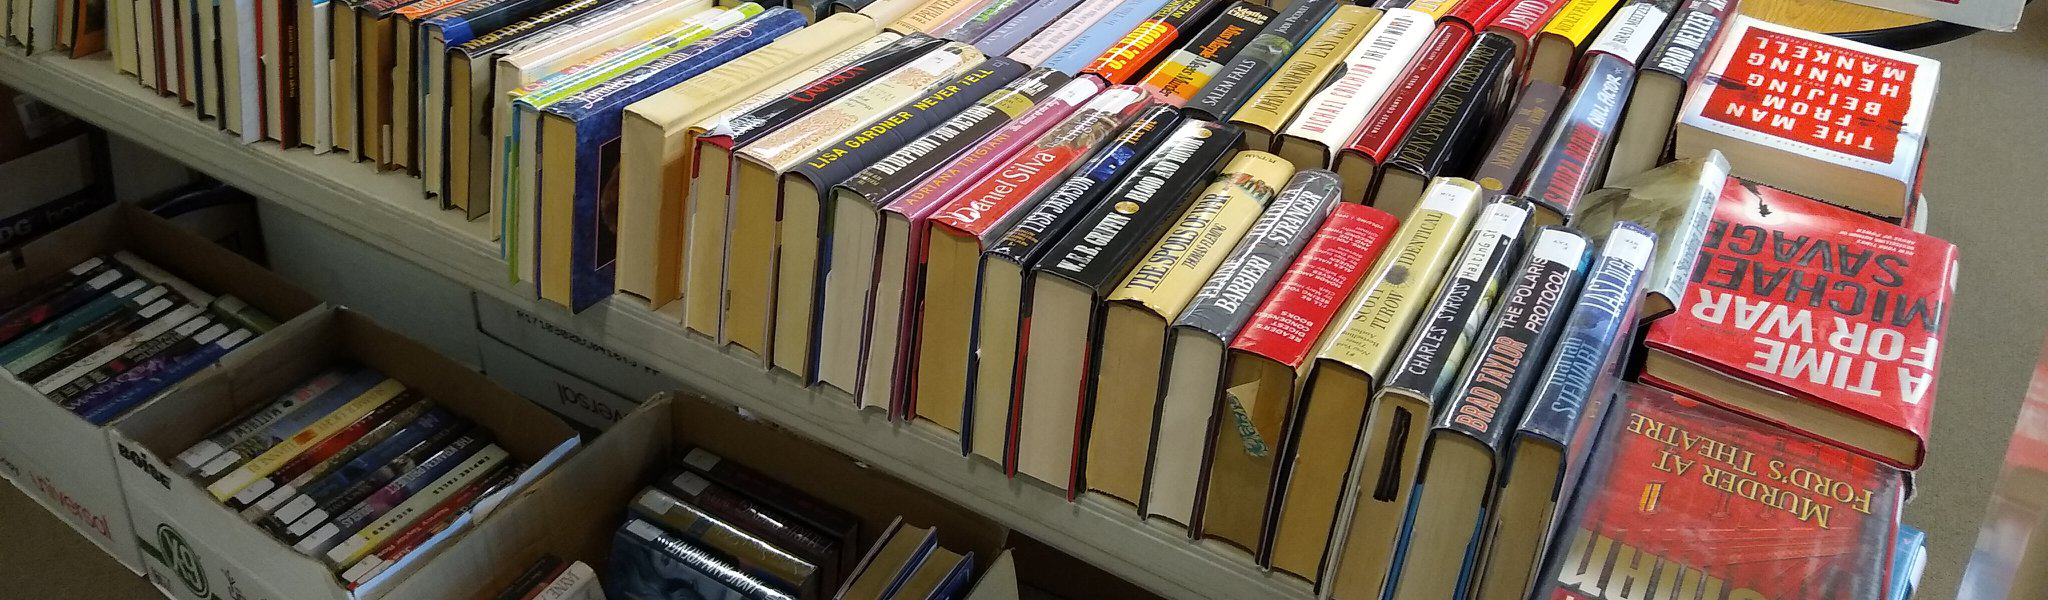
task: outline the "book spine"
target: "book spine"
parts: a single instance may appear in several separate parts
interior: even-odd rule
[[[624,74],[715,34],[734,29],[740,24],[766,14],[756,3],[748,2],[731,9],[710,11],[694,16],[681,27],[651,40],[641,43],[608,58],[593,57],[586,67],[534,82],[536,89],[524,90],[519,96],[518,104],[537,109],[542,109],[601,84],[611,82]]]
[[[1576,48],[1584,44],[1607,18],[1620,0],[1567,0],[1561,9],[1544,25],[1540,36],[1555,36]]]
[[[1139,85],[1151,92],[1156,100],[1178,107],[1184,106],[1212,80],[1241,51],[1249,47],[1258,34],[1278,13],[1273,9],[1245,0],[1238,0],[1227,7],[1205,27],[1168,55],[1149,73],[1139,80]]]
[[[723,130],[706,134],[731,137],[733,148],[742,147],[788,123],[850,93],[880,76],[911,62],[944,42],[922,34],[910,34],[902,37],[883,49],[868,55],[806,86],[723,122]]]
[[[727,460],[706,449],[696,448],[686,453],[681,461],[684,467],[712,481],[749,496],[774,508],[781,513],[801,521],[816,529],[838,535],[843,542],[857,531],[860,522],[853,515],[743,465]]]
[[[927,214],[947,200],[965,192],[966,187],[1025,149],[1029,142],[1048,131],[1105,87],[1098,79],[1077,77],[1009,123],[890,203],[886,209],[902,214]]]
[[[530,36],[541,33],[555,26],[572,22],[582,15],[595,13],[607,4],[604,0],[575,0],[539,12],[510,23],[483,30],[488,33],[477,35],[478,28],[489,24],[466,18],[459,26],[444,26],[443,31],[444,40],[455,50],[466,56],[475,57],[515,44]]]
[[[303,517],[294,527],[292,534],[300,535],[299,525],[318,526],[304,533],[292,547],[303,554],[314,556],[331,548],[347,537],[359,532],[366,526],[475,456],[489,453],[499,447],[489,441],[487,432],[477,432],[455,441],[411,470],[391,481],[341,513],[322,523],[313,523]]]
[[[1541,437],[1562,448],[1583,448],[1590,433],[1587,427],[1604,411],[1613,382],[1619,381],[1621,362],[1628,352],[1626,336],[1632,331],[1650,260],[1658,242],[1656,234],[1634,223],[1622,222],[1614,226],[1591,266],[1583,286],[1572,305],[1550,358],[1530,393],[1530,407],[1517,429],[1520,435]],[[1582,462],[1582,453],[1567,451],[1568,464]]]
[[[1106,298],[1111,301],[1132,302],[1143,306],[1169,323],[1182,311],[1224,256],[1220,249],[1232,247],[1293,174],[1293,165],[1279,156],[1257,151],[1237,153],[1165,231]]]
[[[627,523],[618,533],[619,545],[614,545],[612,562],[615,579],[610,592],[616,594],[623,590],[631,597],[643,590],[657,594],[673,581],[691,581],[691,589],[702,589],[704,583],[694,583],[701,578],[706,583],[722,586],[730,596],[758,600],[796,600],[792,596],[748,575],[735,565],[711,553],[704,551],[644,520],[636,518]],[[641,581],[652,577],[656,581]]]
[[[75,336],[75,340],[60,350],[14,372],[17,380],[30,382],[39,381],[62,369],[66,368],[107,346],[118,343],[161,314],[180,304],[168,298],[158,300],[135,311],[115,315],[115,321],[81,336]]]
[[[1532,156],[1535,145],[1554,117],[1565,90],[1556,84],[1532,79],[1523,89],[1504,127],[1499,130],[1490,148],[1476,170],[1474,179],[1482,188],[1482,198],[1493,199],[1519,186]]]
[[[816,575],[817,567],[761,539],[716,518],[697,507],[683,502],[663,490],[648,488],[637,497],[629,509],[634,516],[657,525],[685,540],[729,558],[740,571],[782,589],[792,590],[801,588]]]
[[[1030,37],[1006,56],[1035,67],[1044,67],[1049,59],[1086,31],[1094,24],[1122,4],[1119,0],[1084,0],[1076,6],[1067,11],[1037,34]]]
[[[1054,180],[1065,177],[1096,147],[1134,117],[1147,103],[1147,96],[1136,86],[1117,86],[1101,91],[1052,127],[1025,145],[1010,158],[929,217],[934,226],[944,226],[985,239],[1002,231],[999,227],[1025,200]]]
[[[1438,24],[1417,54],[1398,78],[1397,82],[1370,112],[1368,117],[1355,131],[1345,147],[1347,152],[1360,154],[1376,164],[1383,162],[1404,137],[1437,89],[1455,69],[1474,36],[1471,31],[1461,24],[1452,21]]]
[[[991,56],[1004,56],[1010,54],[1080,4],[1082,0],[1041,0],[1036,2],[1020,2],[1024,9],[996,27],[971,42]]]
[[[1361,205],[1348,203],[1337,206],[1274,286],[1230,345],[1231,351],[1255,354],[1289,366],[1300,366],[1351,291],[1386,250],[1400,220],[1392,215]]]
[[[999,237],[988,245],[987,254],[1022,264],[1029,264],[1037,257],[1039,249],[1047,247],[1098,200],[1106,196],[1109,187],[1172,132],[1180,119],[1179,111],[1170,106],[1154,105],[1141,113],[1113,139],[1106,143],[1068,178],[1028,203],[1031,209],[1018,219]]]
[[[550,104],[544,111],[566,116],[579,121],[587,117],[601,116],[664,88],[669,84],[709,70],[739,55],[770,43],[779,36],[802,27],[802,18],[789,9],[774,9],[739,24],[681,46],[677,49],[626,70]]]
[[[1543,27],[1563,8],[1567,0],[1514,0],[1504,4],[1503,9],[1486,23],[1477,26],[1481,28],[1505,34],[1526,45],[1538,35]]]
[[[130,276],[124,271],[108,267],[93,269],[93,276],[70,286],[60,293],[36,303],[16,308],[0,320],[0,343],[8,343],[86,304],[106,291],[128,280]]]
[[[293,398],[305,398],[303,402],[271,423],[231,444],[224,444],[207,459],[193,467],[199,476],[211,479],[255,457],[386,379],[384,375],[372,369],[356,368],[351,370],[324,374],[293,392]],[[335,379],[331,382],[327,381],[330,375]]]
[[[1108,13],[1088,26],[1084,31],[1046,59],[1043,65],[1063,72],[1078,75],[1103,52],[1135,28],[1147,17],[1166,4],[1168,0],[1125,0],[1112,7]]]
[[[1463,159],[1472,153],[1473,139],[1484,133],[1499,102],[1507,97],[1504,76],[1512,73],[1515,62],[1515,45],[1507,37],[1492,33],[1481,33],[1420,115],[1396,151],[1387,158],[1388,169],[1398,168],[1428,178],[1463,170]]]
[[[1658,36],[1679,0],[1632,0],[1615,11],[1586,49],[1588,55],[1596,53],[1612,55],[1633,69],[1649,46]]]
[[[935,128],[870,165],[846,180],[840,187],[865,198],[879,207],[884,206],[963,152],[1030,111],[1034,105],[1049,97],[1069,80],[1069,75],[1038,67],[977,101]]]
[[[1641,69],[1661,72],[1676,78],[1681,82],[1690,82],[1700,70],[1736,4],[1735,0],[1687,0],[1649,49],[1641,65]]]
[[[1477,185],[1462,179],[1438,178],[1389,244],[1396,253],[1378,264],[1353,293],[1318,350],[1319,360],[1334,360],[1371,377],[1374,382],[1382,381],[1395,354],[1424,306],[1420,297],[1437,286],[1477,211]]]
[[[431,403],[421,401],[418,392],[409,390],[406,394],[381,406],[294,459],[264,479],[256,482],[231,499],[231,507],[253,508],[262,500],[302,485],[344,463],[398,431],[432,407]]]
[[[391,481],[418,466],[434,454],[468,434],[473,426],[451,414],[400,435],[331,474],[305,487],[299,495],[284,502],[263,521],[264,526],[281,535],[296,531],[296,535],[305,533],[326,520],[333,513],[354,505]]]
[[[1381,389],[1405,389],[1432,403],[1448,388],[1491,311],[1494,300],[1518,258],[1522,232],[1532,212],[1527,202],[1511,196],[1488,202],[1468,234],[1458,257],[1395,362]]]
[[[46,358],[76,342],[75,338],[92,332],[157,301],[168,291],[164,286],[152,286],[145,280],[131,279],[73,310],[0,347],[0,364],[23,380],[34,380],[20,375],[21,370]]]
[[[1517,194],[1548,205],[1562,214],[1571,215],[1581,197],[1601,181],[1625,103],[1633,87],[1635,70],[1618,58],[1604,55],[1589,55],[1579,85],[1544,139],[1527,177],[1516,190]]]
[[[58,278],[27,288],[0,302],[0,323],[10,323],[21,317],[23,313],[38,310],[39,306],[52,300],[72,289],[89,281],[99,278],[101,274],[112,267],[106,258],[93,257],[74,265]],[[18,326],[10,325],[9,330]]]
[[[1296,47],[1316,31],[1340,4],[1333,0],[1301,0],[1290,5],[1269,22],[1263,30],[1224,67],[1185,105],[1192,117],[1213,120],[1227,119],[1264,84],[1269,76],[1294,54]]]
[[[457,518],[471,511],[481,500],[494,494],[515,482],[522,469],[515,465],[507,464],[492,475],[471,484],[435,507],[411,526],[390,540],[373,554],[342,573],[343,578],[350,581],[349,586],[354,589],[372,580],[424,543],[432,536],[437,535],[453,524]]]
[[[995,0],[986,7],[938,37],[966,41],[971,43],[987,34],[1028,7],[1030,2],[1023,0]]]
[[[1194,327],[1228,343],[1251,317],[1258,301],[1263,299],[1341,199],[1341,182],[1333,173],[1318,169],[1299,171],[1288,181],[1231,252],[1209,277],[1172,324],[1176,327]]]
[[[438,505],[456,495],[470,485],[483,479],[509,460],[509,453],[499,446],[492,445],[484,448],[438,477],[431,483],[410,494],[374,521],[335,543],[322,557],[331,566],[343,571],[352,566],[391,538],[412,525]]]
[[[1402,70],[1421,49],[1432,31],[1433,22],[1426,14],[1406,9],[1388,9],[1342,62],[1335,79],[1318,88],[1280,133],[1311,141],[1330,150],[1341,149],[1354,130],[1391,87]]]
[[[225,330],[223,335],[205,334],[195,337],[177,353],[166,353],[153,358],[124,373],[114,380],[81,396],[74,411],[91,424],[103,425],[215,361],[251,337],[247,330]]]
[[[1529,390],[1551,350],[1563,322],[1559,314],[1571,306],[1584,273],[1591,241],[1575,230],[1546,225],[1535,234],[1510,286],[1501,292],[1501,306],[1488,323],[1443,410],[1437,413],[1437,428],[1468,435],[1499,454],[1507,435],[1520,419]]]
[[[1182,123],[1181,130],[1163,143],[1130,175],[1119,182],[1108,198],[1089,212],[1033,265],[1036,272],[1066,277],[1101,292],[1118,283],[1164,231],[1166,221],[1182,212],[1194,198],[1193,193],[1242,138],[1242,132],[1233,125],[1191,120]]]
[[[1379,11],[1354,5],[1338,7],[1323,25],[1274,71],[1272,75],[1246,102],[1230,115],[1230,122],[1265,136],[1277,135],[1323,82],[1328,75],[1335,70],[1381,16]],[[1271,137],[1260,137],[1255,140],[1270,145]],[[1255,147],[1254,150],[1265,150],[1269,147]]]
[[[36,389],[61,405],[68,404],[75,405],[77,396],[107,381],[168,348],[179,340],[194,334],[212,322],[210,318],[200,317],[203,308],[188,304],[175,309],[119,341],[109,345],[35,384]]]
[[[730,489],[712,482],[697,473],[683,472],[661,482],[663,489],[675,495],[678,499],[738,528],[766,538],[776,547],[795,550],[815,564],[826,565],[838,557],[838,542],[829,536],[780,515],[773,508],[754,501]]]
[[[1135,77],[1158,56],[1178,40],[1184,28],[1206,21],[1209,15],[1224,4],[1221,0],[1169,0],[1146,20],[1139,23],[1081,70],[1082,74],[1091,74],[1103,78],[1111,84],[1125,84]]]
[[[302,496],[302,490],[310,490],[334,477],[352,477],[382,466],[405,449],[417,444],[451,421],[452,415],[428,402],[419,402],[416,409],[388,422],[337,455],[336,459],[287,482],[257,501],[244,516],[253,522],[275,515],[284,506]],[[302,513],[308,506],[294,509],[293,514]]]
[[[387,379],[285,439],[263,454],[251,459],[235,470],[210,484],[207,489],[218,500],[227,500],[258,479],[270,474],[311,447],[385,404],[399,397],[407,388],[395,379]]]
[[[1460,0],[1450,7],[1448,11],[1438,18],[1461,22],[1476,30],[1485,30],[1514,0]]]
[[[796,170],[803,166],[817,149],[827,147],[852,124],[862,123],[892,111],[906,104],[924,90],[972,71],[984,58],[978,49],[961,42],[945,42],[905,65],[882,74],[845,96],[824,105],[794,122],[788,124],[737,149],[737,155],[779,172]]]
[[[1027,69],[1021,63],[1001,57],[989,60],[949,81],[930,87],[926,95],[909,103],[897,111],[879,116],[867,127],[845,137],[802,160],[791,171],[826,186],[843,182],[877,161],[883,154],[911,143],[946,119],[958,114],[986,95],[985,91],[1004,85],[1022,75]]]

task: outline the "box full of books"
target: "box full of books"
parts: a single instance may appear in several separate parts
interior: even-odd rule
[[[0,462],[15,485],[131,569],[140,572],[142,559],[126,509],[106,431],[166,392],[215,367],[232,368],[251,358],[245,347],[270,337],[263,332],[314,308],[318,301],[264,269],[140,209],[117,204],[17,248],[0,272],[0,377],[0,438]]]
[[[498,509],[580,446],[572,427],[481,375],[377,324],[358,312],[332,308],[273,333],[252,359],[236,368],[219,370],[133,415],[110,433],[150,579],[171,598],[194,600],[214,598],[365,600],[390,597],[396,584],[414,573],[451,570],[466,578],[489,566],[475,561],[435,559],[454,540],[490,534]]]

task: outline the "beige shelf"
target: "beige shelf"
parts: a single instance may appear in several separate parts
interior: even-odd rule
[[[115,70],[104,57],[73,60],[54,55],[27,57],[12,49],[0,51],[0,81],[213,176],[493,298],[508,302],[579,336],[599,342],[694,386],[698,392],[726,401],[943,496],[1157,593],[1174,598],[1310,598],[1309,585],[1289,577],[1260,571],[1239,551],[1191,541],[1169,528],[1142,522],[1130,507],[1089,498],[1071,504],[1058,492],[1027,481],[1006,479],[993,465],[961,457],[956,442],[918,427],[893,424],[877,413],[857,411],[846,395],[804,388],[795,378],[762,370],[756,362],[722,351],[701,338],[688,335],[672,319],[626,302],[607,302],[577,315],[534,299],[531,290],[505,284],[505,268],[485,222],[469,222],[421,197],[418,180],[349,162],[345,154],[313,155],[308,149],[281,150],[271,143],[243,145],[169,98],[161,98]]]

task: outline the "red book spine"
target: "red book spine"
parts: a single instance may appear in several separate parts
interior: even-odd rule
[[[1416,58],[1410,62],[1395,86],[1378,104],[1346,145],[1345,152],[1361,154],[1376,164],[1381,163],[1400,142],[1408,129],[1427,105],[1432,92],[1447,78],[1474,37],[1471,29],[1461,23],[1441,21]]]
[[[1384,249],[1387,240],[1399,225],[1399,219],[1386,212],[1359,204],[1339,204],[1278,282],[1233,343],[1231,349],[1255,353],[1291,366],[1299,366],[1312,351],[1324,328]]]
[[[1456,21],[1464,24],[1476,31],[1484,29],[1517,0],[1465,0],[1460,2],[1448,13],[1443,17],[1442,21]]]
[[[942,226],[980,238],[1039,189],[1063,178],[1101,142],[1109,137],[1146,105],[1147,95],[1142,88],[1127,85],[1114,87],[1100,93],[1009,158],[987,175],[939,209],[930,219],[933,226]]]
[[[1519,45],[1525,47],[1524,52],[1520,53],[1522,62],[1527,63],[1529,53],[1526,49],[1529,40],[1534,39],[1565,4],[1567,0],[1515,0],[1480,28],[1505,34],[1515,39]]]
[[[1646,344],[1742,379],[1908,433],[1925,442],[1931,421],[1932,403],[1957,266],[1956,248],[1947,242],[1818,201],[1729,177],[1694,266],[1688,290],[1675,313],[1653,323]]]

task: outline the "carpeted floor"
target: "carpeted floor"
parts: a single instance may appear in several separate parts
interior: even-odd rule
[[[1982,34],[1922,51],[1943,61],[1943,78],[1934,121],[1926,193],[1933,207],[1930,231],[1957,243],[1963,255],[1959,295],[1950,325],[1929,460],[1918,476],[1919,496],[1908,508],[1906,520],[1930,532],[1931,557],[1920,597],[1933,600],[1953,598],[2033,366],[2048,335],[2048,318],[2038,310],[2048,296],[2048,245],[2039,241],[2048,224],[2040,184],[2030,183],[2048,148],[2048,120],[2041,117],[2039,99],[2048,82],[2048,3],[2032,5],[2019,34]],[[17,491],[0,484],[0,570],[0,597],[43,600],[144,600],[157,594],[146,582],[117,565]]]

